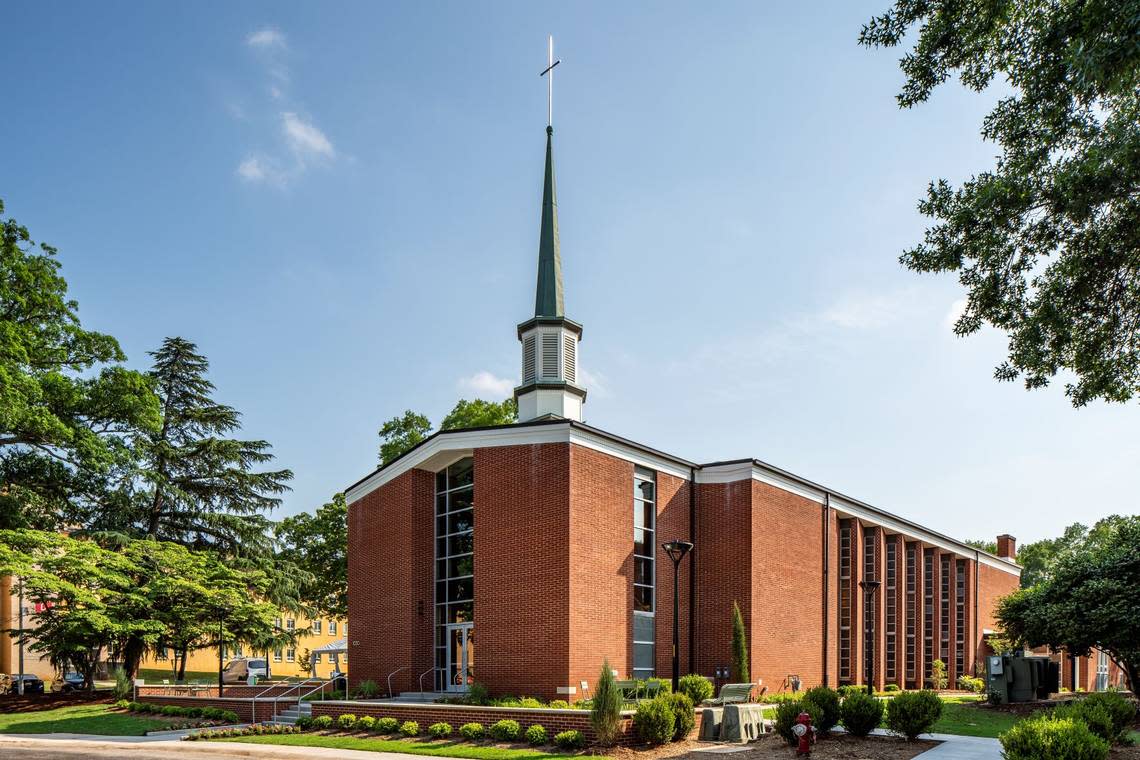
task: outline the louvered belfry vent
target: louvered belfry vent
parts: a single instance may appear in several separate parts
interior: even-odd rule
[[[523,342],[523,383],[533,382],[536,378],[535,369],[535,335],[530,335],[525,338]]]
[[[542,335],[542,376],[545,378],[558,378],[558,335],[554,333],[546,333]]]
[[[574,336],[569,334],[563,334],[564,354],[565,378],[568,382],[576,383],[576,340]]]

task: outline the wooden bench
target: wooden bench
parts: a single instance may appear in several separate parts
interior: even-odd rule
[[[723,705],[737,703],[745,703],[749,701],[754,685],[751,683],[730,683],[723,685],[717,698],[705,700],[702,704],[707,705]]]

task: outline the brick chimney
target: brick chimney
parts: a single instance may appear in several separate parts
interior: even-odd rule
[[[1016,560],[1016,538],[1008,534],[1002,534],[997,537],[997,555],[1002,558],[1012,561]]]

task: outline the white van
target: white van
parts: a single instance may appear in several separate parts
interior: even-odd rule
[[[226,666],[223,672],[223,683],[230,684],[246,683],[251,675],[261,679],[267,678],[268,672],[266,658],[233,658]]]

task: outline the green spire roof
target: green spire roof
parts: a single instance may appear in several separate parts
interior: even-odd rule
[[[547,126],[546,160],[540,231],[539,264],[536,294],[535,317],[564,317],[563,292],[555,183],[552,152],[552,141],[553,127]]]

